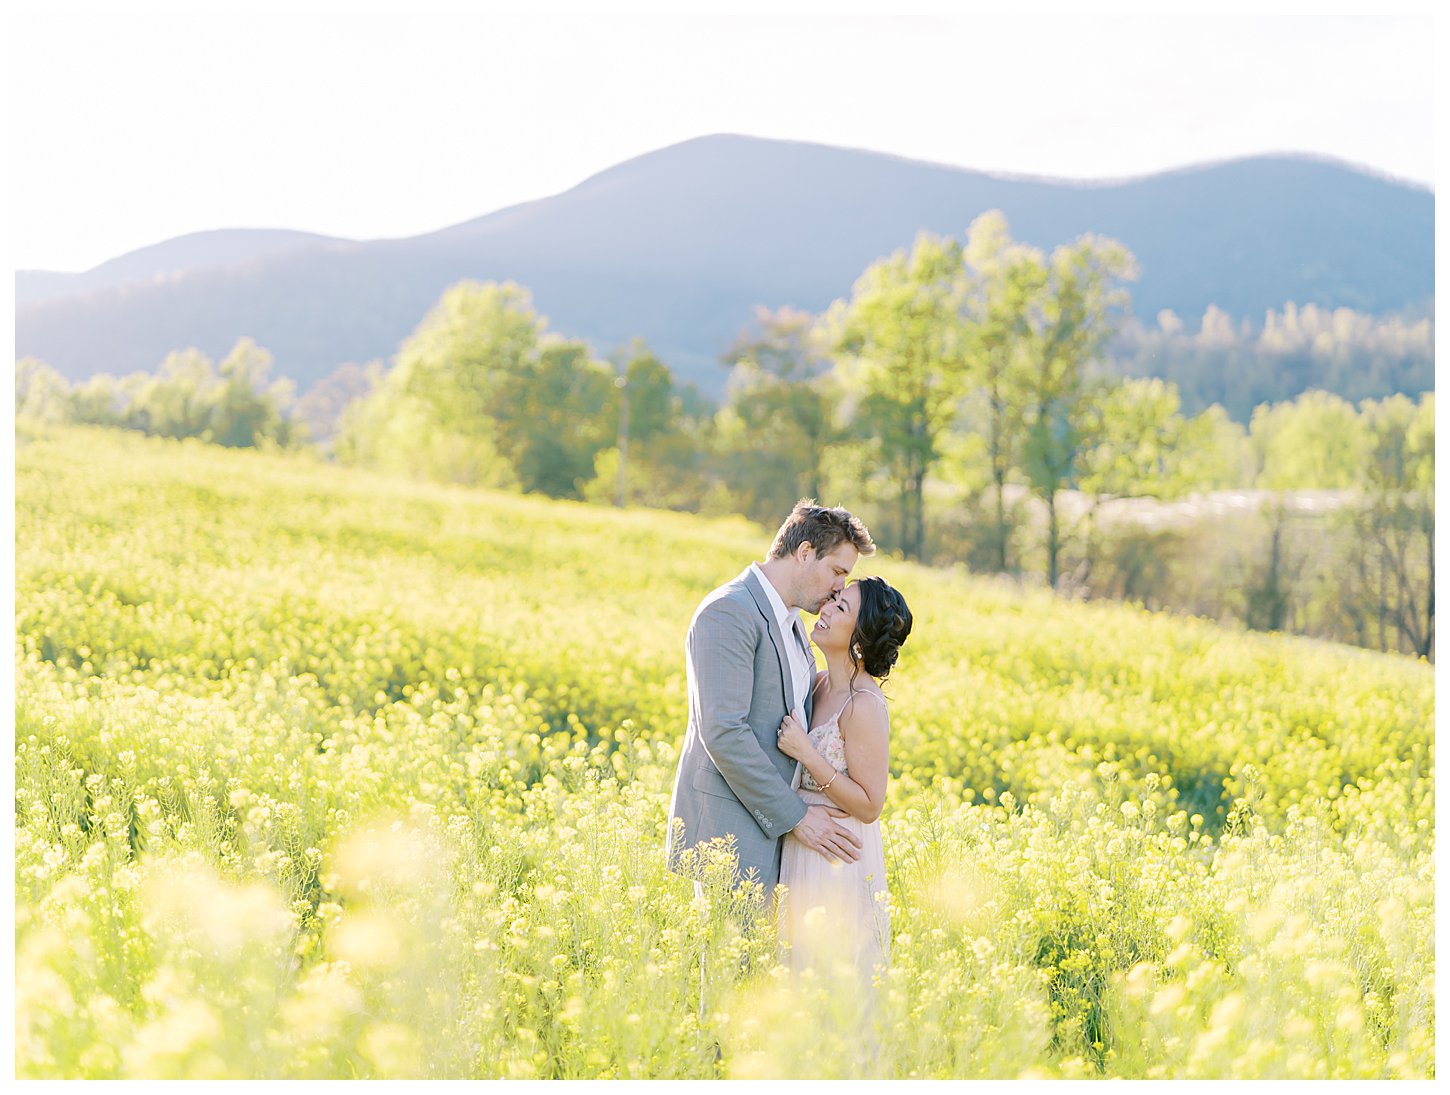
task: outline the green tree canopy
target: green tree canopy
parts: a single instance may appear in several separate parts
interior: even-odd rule
[[[1291,402],[1262,405],[1254,410],[1248,435],[1256,463],[1256,484],[1272,490],[1315,489],[1343,489],[1355,486],[1369,453],[1370,439],[1356,408],[1338,395],[1312,389]]]
[[[1047,509],[1046,577],[1050,586],[1056,586],[1062,534],[1056,505],[1058,491],[1076,486],[1080,457],[1094,402],[1103,388],[1102,376],[1091,371],[1115,327],[1117,311],[1126,304],[1127,294],[1121,283],[1136,276],[1136,263],[1130,252],[1115,240],[1086,234],[1073,243],[1058,246],[1029,289],[1026,330],[1023,342],[1026,363],[1023,371],[1025,435],[1022,462],[1028,483]]]
[[[910,251],[899,251],[869,267],[855,285],[842,317],[838,349],[853,359],[846,378],[858,404],[854,421],[876,441],[886,471],[894,478],[900,505],[900,538],[905,554],[920,559],[925,541],[924,481],[941,454],[941,436],[954,424],[965,389],[966,349],[962,325],[967,283],[959,242],[922,233]]]
[[[563,497],[577,497],[593,472],[596,453],[613,437],[607,410],[613,402],[610,371],[583,344],[548,333],[546,320],[535,313],[529,293],[517,284],[465,281],[449,288],[400,349],[396,363],[364,401],[345,412],[335,448],[339,458],[461,483],[520,488]]]
[[[747,514],[763,521],[777,520],[801,497],[821,498],[828,450],[842,435],[838,417],[841,393],[830,355],[829,336],[813,314],[787,307],[776,310],[758,309],[754,326],[739,337],[726,358],[734,365],[720,419],[721,434],[730,444],[727,473],[732,489],[743,499]]]

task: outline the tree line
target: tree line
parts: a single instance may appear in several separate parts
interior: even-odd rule
[[[1209,306],[1196,332],[1189,332],[1175,312],[1164,310],[1150,327],[1130,317],[1113,340],[1108,352],[1115,371],[1127,376],[1156,376],[1175,382],[1186,408],[1195,412],[1217,403],[1238,421],[1247,422],[1258,405],[1286,401],[1311,387],[1332,391],[1354,402],[1395,393],[1427,391],[1434,387],[1434,327],[1427,315],[1406,314],[1375,317],[1346,308],[1330,309],[1289,303],[1280,311],[1269,311],[1261,328],[1253,329],[1245,319],[1236,323],[1218,307]]]
[[[17,361],[15,384],[17,418],[35,422],[67,422],[130,429],[171,439],[193,438],[230,447],[293,447],[306,439],[288,414],[295,385],[289,380],[268,380],[273,358],[250,339],[242,338],[219,365],[195,348],[171,353],[154,374],[136,372],[119,378],[103,372],[73,386],[56,370],[33,357]]]
[[[1046,251],[1017,242],[995,210],[976,219],[962,239],[929,235],[867,267],[849,295],[821,313],[763,309],[724,357],[731,376],[720,405],[684,384],[639,340],[601,360],[586,343],[550,331],[524,287],[465,281],[447,290],[387,368],[348,364],[295,404],[286,382],[267,383],[268,356],[245,339],[216,369],[196,350],[170,356],[156,377],[94,378],[73,388],[40,362],[20,363],[16,406],[29,416],[100,423],[233,444],[304,444],[310,418],[337,461],[441,480],[622,505],[641,504],[774,521],[801,495],[846,501],[869,518],[878,540],[909,558],[1040,580],[1063,593],[1128,597],[1144,603],[1421,654],[1433,651],[1433,394],[1351,401],[1313,388],[1291,400],[1258,404],[1240,418],[1160,377],[1122,376],[1121,349],[1201,364],[1244,344],[1247,333],[1211,311],[1197,336],[1186,336],[1169,314],[1149,334],[1125,320],[1136,260],[1117,240],[1089,235]],[[1380,360],[1433,350],[1427,326],[1289,306],[1255,337],[1259,352],[1331,358],[1347,377],[1358,348],[1379,347]],[[1232,489],[1263,491],[1263,499],[1233,536],[1252,556],[1221,561],[1229,581],[1211,596],[1168,564],[1176,552],[1202,555],[1224,522],[1175,519],[1171,532],[1124,516],[1123,499],[1179,500]],[[1306,533],[1292,491],[1341,492]]]

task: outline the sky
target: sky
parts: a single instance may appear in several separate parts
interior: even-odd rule
[[[351,2],[22,0],[12,6],[13,266],[22,269],[83,270],[130,250],[193,231],[235,227],[292,228],[357,239],[415,235],[565,190],[617,162],[699,135],[730,132],[859,148],[986,171],[1082,179],[1115,178],[1279,150],[1329,156],[1433,188],[1433,24],[1429,2],[1188,2],[1002,3],[701,0],[694,2],[355,0]]]

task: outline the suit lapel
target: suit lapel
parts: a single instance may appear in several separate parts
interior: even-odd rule
[[[795,692],[787,650],[784,644],[795,639],[781,635],[770,600],[755,572],[747,568],[745,575],[745,584],[767,624],[767,632],[777,655],[777,659],[781,674],[782,687],[787,709],[791,707]]]
[[[811,684],[807,690],[804,702],[804,712],[807,722],[806,729],[809,729],[813,711],[815,677],[817,672],[815,658],[810,648],[808,640],[805,649],[807,667],[810,672]]]

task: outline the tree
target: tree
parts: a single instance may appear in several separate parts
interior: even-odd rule
[[[1254,467],[1254,484],[1274,493],[1262,506],[1267,526],[1267,551],[1262,562],[1251,569],[1245,584],[1245,624],[1256,629],[1279,631],[1290,627],[1300,599],[1299,578],[1307,569],[1312,555],[1324,551],[1323,540],[1293,533],[1296,525],[1310,525],[1312,518],[1301,515],[1290,496],[1291,491],[1345,489],[1354,485],[1367,454],[1368,436],[1354,407],[1338,397],[1322,391],[1307,391],[1291,402],[1260,405],[1253,413],[1248,436]]]
[[[875,440],[884,467],[895,481],[899,508],[900,541],[906,556],[921,559],[925,540],[925,479],[941,455],[941,436],[953,425],[966,386],[962,322],[966,280],[959,243],[922,233],[910,252],[900,251],[871,265],[855,284],[852,297],[842,314],[837,349],[853,359],[848,382],[856,391],[856,426]]]
[[[626,382],[622,403],[627,404],[630,436],[638,442],[647,444],[653,439],[674,429],[683,408],[682,399],[676,389],[672,372],[649,348],[642,340],[636,339],[631,345],[624,371]]]
[[[1346,489],[1355,485],[1368,454],[1369,437],[1354,406],[1329,392],[1310,390],[1291,402],[1262,405],[1255,409],[1250,423],[1249,439],[1257,467],[1257,484],[1272,490],[1320,489]]]
[[[657,358],[642,339],[636,337],[629,345],[618,350],[613,356],[617,373],[607,415],[617,423],[613,456],[615,463],[615,505],[620,508],[628,504],[630,497],[629,447],[632,439],[638,446],[648,446],[653,439],[673,429],[679,413],[679,403],[675,396],[673,378],[667,366]]]
[[[549,335],[545,320],[534,312],[528,292],[517,285],[464,281],[448,289],[401,348],[394,368],[383,376],[365,399],[344,414],[335,447],[338,458],[453,482],[533,490],[577,498],[602,441],[602,414],[610,401],[608,372],[581,344]]]
[[[1126,375],[1159,377],[1177,382],[1187,411],[1196,411],[1214,403],[1222,404],[1235,420],[1247,423],[1256,405],[1289,401],[1311,387],[1331,391],[1351,401],[1424,391],[1433,385],[1434,347],[1433,321],[1426,315],[1373,316],[1343,308],[1333,310],[1289,303],[1280,311],[1267,312],[1261,329],[1253,330],[1246,320],[1237,323],[1216,307],[1210,306],[1197,333],[1188,332],[1172,312],[1161,313],[1154,328],[1128,321],[1110,348],[1115,370]]]
[[[516,285],[465,281],[448,289],[401,348],[394,368],[379,378],[368,395],[344,413],[334,448],[338,458],[453,482],[519,489],[574,499],[593,492],[600,454],[614,443],[620,407],[613,370],[593,357],[586,344],[548,332],[546,320],[534,312],[528,291]],[[649,403],[660,400],[661,371],[668,391],[667,372],[645,352],[629,367],[637,383],[631,406],[638,420],[634,429],[648,436],[668,412]]]
[[[192,348],[169,354],[155,375],[147,380],[128,409],[128,421],[149,434],[171,438],[201,437],[207,432],[218,381],[213,362],[199,350]]]
[[[364,365],[361,388],[338,409],[336,429],[332,439],[332,457],[344,465],[383,466],[382,453],[378,444],[397,408],[388,404],[382,397],[384,389],[396,390],[396,385],[380,360]]]
[[[382,362],[374,361],[363,365],[353,362],[344,363],[319,380],[297,400],[293,410],[293,418],[313,440],[324,447],[331,446],[339,433],[346,408],[369,393],[383,374]]]
[[[1023,468],[1032,491],[1042,500],[1047,514],[1046,575],[1049,586],[1056,588],[1062,539],[1057,501],[1059,491],[1074,486],[1091,406],[1103,385],[1089,370],[1114,330],[1116,310],[1126,304],[1127,295],[1118,283],[1136,276],[1134,257],[1118,241],[1087,234],[1072,244],[1058,246],[1026,292],[1028,306],[1024,340],[1026,358]]]
[[[1266,504],[1263,511],[1267,520],[1268,538],[1267,555],[1262,564],[1248,573],[1243,589],[1244,601],[1244,622],[1249,628],[1266,631],[1283,631],[1288,626],[1294,606],[1295,586],[1308,561],[1307,555],[1301,551],[1295,551],[1291,542],[1291,511],[1282,496],[1278,500]]]
[[[340,415],[337,433],[333,440],[333,456],[339,463],[372,467],[383,471],[463,484],[514,488],[519,486],[508,463],[500,457],[489,434],[439,430],[431,409],[423,400],[404,391],[398,368],[384,373],[380,364],[366,369],[372,386],[365,395],[348,404]]]
[[[269,384],[267,378],[272,366],[271,355],[248,338],[240,339],[220,365],[220,383],[212,387],[206,425],[203,434],[216,443],[227,447],[254,447],[264,443],[288,445],[295,432],[285,412],[292,401],[294,386],[290,380],[283,379]]]
[[[1130,379],[1104,387],[1100,395],[1088,408],[1078,478],[1080,489],[1098,499],[1113,497],[1148,497],[1166,500],[1183,496],[1199,485],[1184,462],[1190,422],[1181,415],[1181,402],[1175,385],[1156,379]]]
[[[15,385],[15,397],[16,417],[38,422],[58,423],[69,420],[71,388],[63,376],[55,369],[37,358],[26,357],[16,362]]]
[[[830,357],[829,336],[811,313],[785,307],[778,310],[758,309],[754,326],[738,338],[725,359],[734,365],[720,419],[722,436],[733,441],[728,463],[732,490],[741,496],[746,513],[766,521],[786,511],[801,497],[822,498],[828,449],[842,434],[837,419],[841,395]]]
[[[537,353],[500,381],[494,419],[499,452],[511,462],[523,490],[558,497],[580,498],[583,483],[593,475],[595,456],[610,441],[609,417],[600,412],[611,402],[613,376],[606,366],[592,359],[584,343],[549,337],[542,342]]]
[[[584,498],[596,503],[635,504],[713,514],[736,512],[721,481],[716,459],[720,450],[714,415],[716,409],[691,386],[676,387],[672,371],[638,338],[613,355],[618,372],[610,401],[602,415],[606,428],[614,422],[617,444],[600,449],[594,460],[594,478],[583,486]],[[627,414],[627,459],[618,441],[624,441]]]
[[[1434,395],[1426,393],[1416,404],[1400,394],[1378,402],[1366,400],[1361,405],[1369,452],[1359,475],[1360,500],[1350,513],[1367,549],[1360,553],[1363,566],[1371,572],[1370,594],[1380,650],[1390,650],[1390,629],[1417,655],[1429,657],[1434,647]]]
[[[450,287],[399,351],[396,369],[400,391],[425,405],[438,429],[470,431],[487,425],[498,414],[506,383],[536,359],[546,322],[534,312],[529,291],[511,282],[502,284],[465,281]]]
[[[1044,282],[1042,253],[1036,249],[1013,243],[1005,217],[995,209],[977,217],[969,227],[964,259],[971,273],[965,310],[969,323],[966,345],[971,385],[977,390],[982,408],[981,417],[994,498],[994,547],[998,572],[1008,572],[1011,528],[1006,500],[1006,484],[1013,468],[1019,463],[1023,419],[1026,412],[1023,353],[1029,333],[1030,300]]]
[[[1178,476],[1194,490],[1204,491],[1248,486],[1252,480],[1252,461],[1246,429],[1230,417],[1222,406],[1214,404],[1186,421],[1179,437],[1177,456]]]
[[[265,443],[290,444],[297,435],[285,414],[292,390],[291,381],[266,382],[272,357],[249,339],[241,338],[221,366],[220,375],[210,358],[196,348],[170,354],[155,374],[133,373],[119,379],[109,374],[96,374],[72,388],[49,366],[29,358],[17,363],[17,415],[34,419],[134,429],[150,434],[174,438],[194,437],[229,446],[254,446]]]
[[[151,378],[146,374],[136,373],[120,379],[101,372],[74,386],[70,394],[70,421],[111,427],[144,428],[140,423],[140,394]]]
[[[517,470],[501,452],[497,424],[508,413],[509,381],[536,360],[546,324],[534,311],[529,293],[517,285],[463,281],[449,288],[401,347],[395,365],[373,397],[382,405],[355,416],[355,423],[371,425],[375,438],[348,443],[351,449],[367,456],[369,461],[446,481],[502,487],[519,485]]]

